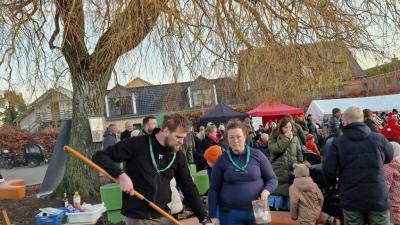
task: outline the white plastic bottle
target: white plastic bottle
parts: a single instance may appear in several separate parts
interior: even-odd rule
[[[73,197],[73,204],[74,208],[79,209],[81,206],[81,198],[78,192],[75,192],[74,196]]]

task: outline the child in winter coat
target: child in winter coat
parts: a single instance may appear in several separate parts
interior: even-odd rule
[[[391,210],[392,220],[395,225],[400,225],[400,146],[398,143],[394,142],[390,142],[393,146],[394,153],[393,160],[388,164],[384,165],[384,170],[387,181],[387,184],[389,192],[389,197],[391,201]]]
[[[289,190],[290,204],[290,208],[291,218],[294,220],[298,220],[300,225],[315,225],[315,223],[332,225],[336,224],[336,219],[332,217],[325,213],[321,212],[324,200],[321,192],[317,185],[313,181],[309,174],[310,174],[309,169],[306,165],[302,164],[294,164],[295,169],[294,170],[295,178],[294,183],[290,186]]]
[[[320,152],[314,140],[314,136],[313,135],[309,133],[306,137],[307,137],[306,146],[308,151],[309,150],[310,150],[316,154],[320,155]]]

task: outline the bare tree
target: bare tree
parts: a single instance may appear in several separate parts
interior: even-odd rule
[[[26,81],[33,89],[38,87],[47,88],[48,83],[58,83],[66,77],[70,78],[73,89],[73,112],[72,133],[70,144],[89,157],[98,146],[92,143],[87,116],[102,116],[107,85],[111,77],[111,73],[118,61],[138,63],[143,56],[154,52],[158,52],[164,66],[170,70],[175,79],[185,73],[189,73],[194,76],[212,74],[237,74],[241,51],[274,46],[297,46],[310,43],[336,41],[347,47],[379,53],[382,48],[376,40],[397,32],[399,25],[399,2],[391,0],[199,0],[56,0],[22,0],[18,1],[0,0],[0,63],[1,79],[10,84],[18,80]],[[64,190],[79,190],[84,196],[97,191],[97,174],[87,169],[75,159],[69,158],[64,180],[60,188]],[[317,86],[329,81],[321,79],[303,79],[296,74],[290,79],[282,79],[282,75],[273,77],[272,82],[276,86],[299,93],[310,83]],[[295,54],[295,57],[280,60],[280,66],[292,62],[300,66],[308,54]],[[340,76],[327,76],[333,85],[340,81]],[[258,81],[265,78],[257,74],[247,74],[251,79]]]

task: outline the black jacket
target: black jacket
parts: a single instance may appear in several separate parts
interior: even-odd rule
[[[156,204],[161,208],[168,212],[169,210],[167,205],[171,200],[170,180],[175,177],[177,184],[181,189],[189,206],[201,222],[206,217],[206,213],[203,207],[197,190],[190,175],[187,162],[183,153],[179,151],[176,154],[176,158],[171,167],[161,174],[157,174],[153,166],[149,149],[149,137],[151,140],[154,153],[154,158],[160,169],[165,168],[173,157],[169,149],[161,145],[155,137],[155,133],[159,132],[159,129],[155,129],[151,135],[146,135],[129,138],[123,141],[102,151],[97,151],[93,156],[93,161],[106,170],[112,176],[116,178],[123,172],[114,166],[113,161],[121,162],[126,161],[126,173],[132,180],[135,190],[141,193],[145,197]],[[149,219],[162,217],[158,213],[150,208],[146,202],[123,193],[123,202],[121,214],[130,218],[141,219]]]
[[[210,147],[214,145],[218,145],[218,143],[213,141],[211,138],[206,135],[206,136],[201,142],[201,152],[202,150],[201,154],[205,154],[203,153]]]
[[[384,172],[383,165],[390,162],[393,157],[393,147],[381,134],[373,133],[365,123],[353,123],[342,128],[343,135],[336,137],[333,141],[332,146],[324,162],[323,168],[327,183],[331,186],[335,184],[336,178],[339,178],[339,191],[341,202],[341,207],[347,210],[360,212],[375,211],[383,211],[389,209],[390,205]]]
[[[120,140],[122,141],[131,137],[131,132],[126,130],[122,132],[120,136]]]

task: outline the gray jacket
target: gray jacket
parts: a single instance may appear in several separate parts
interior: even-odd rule
[[[116,137],[117,136],[113,134],[107,131],[106,131],[103,136],[104,140],[103,138],[103,149],[105,149],[116,144],[118,142]]]

